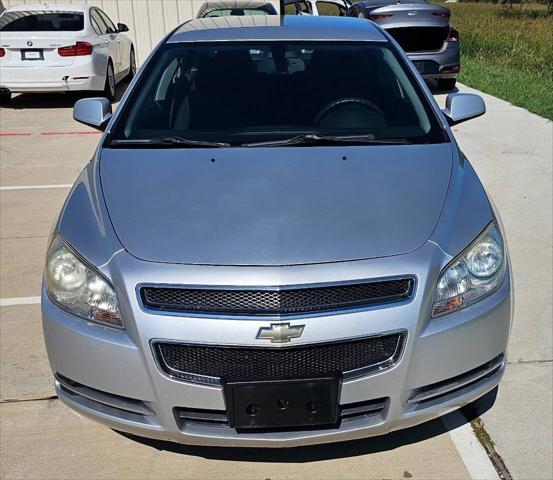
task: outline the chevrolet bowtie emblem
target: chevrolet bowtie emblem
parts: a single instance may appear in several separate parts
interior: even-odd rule
[[[300,337],[304,329],[305,325],[298,325],[292,326],[288,323],[274,323],[269,327],[261,327],[259,330],[256,338],[259,339],[269,340],[273,343],[285,343],[290,342],[291,339]]]

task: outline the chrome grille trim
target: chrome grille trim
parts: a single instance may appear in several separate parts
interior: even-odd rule
[[[434,399],[440,397],[474,383],[482,379],[498,372],[504,365],[504,355],[502,354],[485,364],[470,371],[447,380],[416,389],[412,394],[407,401],[408,404],[418,403]]]
[[[93,388],[82,385],[56,373],[55,379],[63,389],[98,403],[121,410],[145,416],[151,416],[156,414],[146,403],[139,400],[132,399],[100,391]]]

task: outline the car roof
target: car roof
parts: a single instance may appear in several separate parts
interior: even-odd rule
[[[308,41],[312,40],[333,41],[368,41],[387,42],[387,39],[377,26],[367,20],[350,17],[310,16],[274,16],[236,16],[205,18],[192,20],[183,24],[167,39],[167,43],[192,42],[242,41],[254,40],[267,41],[281,40]]]
[[[276,13],[276,11],[271,3],[266,0],[210,0],[203,3],[198,11],[196,17],[199,18],[210,12],[220,10],[247,9],[269,9]]]
[[[56,12],[84,12],[91,7],[90,6],[81,4],[66,4],[44,3],[39,3],[35,4],[22,4],[10,7],[4,11],[7,12],[32,11],[49,12],[47,11]]]

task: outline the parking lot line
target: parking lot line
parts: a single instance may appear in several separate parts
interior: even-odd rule
[[[68,132],[41,132],[40,135],[43,136],[47,136],[66,135],[99,135],[103,133],[99,131],[70,131]]]
[[[32,185],[10,186],[1,186],[0,191],[26,190],[41,189],[48,189],[67,188],[71,188],[73,184],[51,184],[49,185]]]
[[[35,134],[42,136],[52,136],[75,135],[100,135],[104,132],[98,131],[47,131],[45,132],[38,132]],[[0,137],[19,137],[23,136],[25,137],[32,136],[36,133],[32,132],[0,132]]]
[[[0,298],[0,307],[12,306],[21,305],[27,305],[40,304],[41,300],[41,296],[34,296],[32,297],[20,297],[4,298]]]

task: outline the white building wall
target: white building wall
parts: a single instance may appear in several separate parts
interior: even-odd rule
[[[65,0],[41,2],[36,0],[0,0],[0,14],[4,9],[15,5],[28,4],[47,3],[51,5],[56,3],[65,4],[88,4],[96,6],[104,10],[113,21],[126,24],[130,30],[127,34],[132,38],[137,52],[138,63],[143,62],[153,48],[167,33],[180,24],[195,17],[198,10],[204,0]],[[274,5],[278,9],[278,0],[273,0]]]

